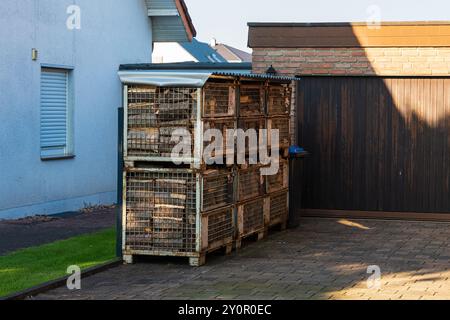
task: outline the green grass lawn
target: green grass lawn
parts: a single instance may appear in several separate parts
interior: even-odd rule
[[[0,256],[0,297],[9,295],[14,293],[67,275],[67,266],[76,265],[83,269],[108,262],[115,258],[115,246],[116,234],[115,229],[109,229],[104,231],[72,238],[37,247],[29,248],[17,251],[4,256]]]

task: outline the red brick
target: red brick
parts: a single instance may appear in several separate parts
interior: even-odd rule
[[[265,72],[270,63],[274,65],[278,72],[286,74],[340,74],[395,75],[399,74],[410,75],[428,75],[450,73],[450,48],[368,48],[364,49],[358,48],[302,48],[288,49],[266,48],[255,48],[253,53],[254,61],[253,71]]]

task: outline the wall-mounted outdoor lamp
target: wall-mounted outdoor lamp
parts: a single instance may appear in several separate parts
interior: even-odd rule
[[[277,72],[273,66],[272,64],[266,71],[266,74],[275,75],[277,74]]]
[[[32,60],[35,61],[38,59],[38,50],[34,48],[32,50]]]

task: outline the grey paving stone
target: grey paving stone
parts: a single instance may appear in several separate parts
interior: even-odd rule
[[[165,263],[164,259],[119,267],[83,280],[81,291],[69,292],[63,287],[34,298],[39,299],[178,299],[236,299],[259,300],[286,299],[369,299],[373,300],[390,299],[450,299],[450,272],[448,263],[450,259],[450,223],[362,220],[356,221],[371,230],[363,230],[342,225],[338,219],[319,219],[307,218],[302,220],[301,228],[274,234],[265,241],[247,244],[244,248],[228,257],[214,255],[207,258],[208,266],[201,268],[192,268],[184,264]],[[383,286],[381,290],[367,290],[367,268],[370,264],[381,267]]]

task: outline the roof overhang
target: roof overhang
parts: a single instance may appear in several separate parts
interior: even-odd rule
[[[212,77],[238,78],[242,80],[267,80],[287,83],[294,80],[298,80],[298,78],[279,76],[275,76],[264,74],[251,74],[251,64],[247,63],[225,63],[221,64],[207,63],[175,63],[171,64],[150,64],[120,65],[119,75],[121,82],[125,84],[135,84],[171,87],[169,86],[198,87],[203,87],[206,82]]]
[[[152,19],[153,37],[153,42],[190,42],[196,35],[196,31],[184,0],[146,0],[148,12],[148,16]]]
[[[366,23],[248,23],[249,31],[248,46],[252,48],[288,48],[353,47],[450,47],[450,21],[431,21],[429,22],[382,22],[377,25]]]

